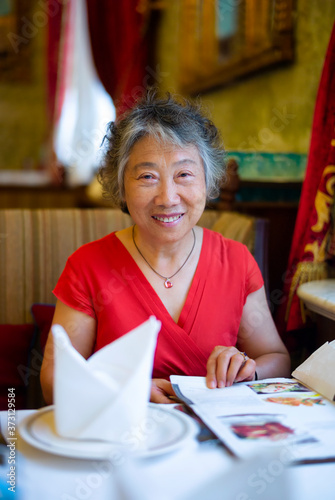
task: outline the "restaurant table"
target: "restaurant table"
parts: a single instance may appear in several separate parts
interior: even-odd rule
[[[324,343],[329,342],[335,339],[335,279],[328,279],[324,280],[320,280],[304,283],[298,287],[297,294],[309,310],[315,313],[315,317],[317,326],[317,343],[316,347],[318,347]]]
[[[335,279],[327,279],[323,280],[313,281],[300,285],[297,291],[298,296],[304,301],[310,310],[335,322]]]
[[[200,442],[198,436],[200,426],[192,419],[194,432],[189,439],[185,441],[179,449],[151,457],[139,458],[127,458],[119,463],[94,459],[77,459],[53,454],[36,448],[26,442],[16,433],[17,441],[15,461],[16,485],[16,500],[192,500],[250,500],[254,499],[269,500],[314,500],[318,498],[325,500],[333,500],[335,496],[334,487],[335,463],[305,465],[285,467],[280,455],[268,455],[263,452],[258,456],[245,460],[237,460],[230,456],[227,450],[216,440]],[[18,410],[16,414],[16,428],[28,416],[37,410]],[[0,412],[1,432],[6,438],[7,420],[7,411]],[[7,478],[9,464],[5,462],[1,467],[2,493]],[[179,411],[172,405],[164,405],[167,411]]]

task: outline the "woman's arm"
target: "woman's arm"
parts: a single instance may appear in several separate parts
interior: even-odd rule
[[[237,344],[238,348],[256,361],[256,369],[258,377],[263,379],[270,377],[289,377],[291,368],[290,357],[287,350],[278,333],[268,306],[264,288],[263,286],[261,289],[249,295],[244,307],[239,331]]]
[[[52,324],[60,324],[66,331],[70,339],[72,344],[79,353],[87,359],[92,353],[96,336],[96,322],[93,318],[66,305],[58,299]],[[46,343],[40,377],[43,394],[46,404],[52,404],[53,400],[53,384],[54,362],[53,335],[50,331]]]
[[[264,287],[248,295],[242,314],[236,347],[228,346],[216,346],[208,359],[206,383],[209,388],[230,386],[235,382],[254,380],[256,371],[259,379],[280,376],[285,377],[290,375],[290,358],[286,348],[280,338],[270,312],[265,295]],[[239,352],[241,351],[247,354],[247,359]]]

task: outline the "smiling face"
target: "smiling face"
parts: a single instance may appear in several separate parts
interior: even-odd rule
[[[174,145],[163,143],[152,137],[146,136],[137,142],[132,149],[125,172],[124,184],[125,192],[125,199],[129,212],[143,237],[151,239],[157,239],[161,242],[172,242],[180,240],[187,235],[198,221],[204,210],[206,201],[206,187],[203,163],[195,146],[187,146],[180,148]]]

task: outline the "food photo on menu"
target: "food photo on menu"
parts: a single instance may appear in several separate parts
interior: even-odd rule
[[[286,382],[263,382],[250,384],[249,387],[258,394],[263,394],[283,392],[310,392],[310,390],[305,386],[298,382],[293,382],[290,381]]]

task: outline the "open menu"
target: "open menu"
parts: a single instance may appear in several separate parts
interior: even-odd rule
[[[179,399],[192,409],[198,416],[234,455],[241,458],[246,458],[260,451],[260,448],[268,449],[281,447],[288,463],[307,463],[335,461],[335,403],[296,378],[292,379],[286,378],[267,379],[250,382],[238,383],[226,388],[207,389],[204,377],[174,376],[170,377],[174,390]],[[311,373],[310,367],[307,362],[307,371]],[[306,364],[303,368],[302,373],[306,370]],[[299,373],[298,369],[293,373]]]

